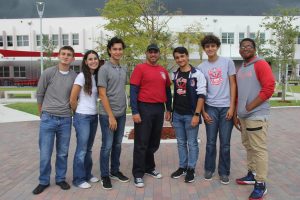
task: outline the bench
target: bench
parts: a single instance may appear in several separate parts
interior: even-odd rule
[[[30,94],[31,98],[31,99],[35,99],[36,97],[36,91],[4,91],[4,97],[5,99],[12,98],[13,98],[14,95],[19,94]]]

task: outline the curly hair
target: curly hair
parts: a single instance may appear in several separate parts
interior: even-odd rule
[[[94,71],[95,76],[95,80],[97,83],[97,77],[96,77],[98,73],[99,68],[100,68],[103,63],[101,62],[100,62],[98,54],[93,50],[88,50],[84,55],[82,62],[82,71],[85,79],[85,83],[84,84],[83,89],[86,94],[91,95],[92,93],[92,74],[89,67],[86,63],[87,59],[90,54],[95,54],[99,62],[99,64],[98,68]]]
[[[111,53],[110,55],[109,51],[114,44],[118,43],[122,44],[122,48],[125,49],[126,47],[125,43],[124,42],[121,38],[115,37],[111,38],[108,42],[107,47],[107,52],[109,56],[110,57],[111,57]]]
[[[220,48],[221,43],[219,38],[214,35],[210,34],[211,35],[206,35],[201,42],[201,45],[204,50],[206,44],[216,44],[218,48],[219,46]]]

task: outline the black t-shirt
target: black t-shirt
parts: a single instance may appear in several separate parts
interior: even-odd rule
[[[185,72],[183,72],[179,71],[178,74],[177,78],[175,82],[176,86],[175,96],[174,107],[175,112],[182,115],[188,115],[193,114],[191,110],[190,105],[188,98],[187,82],[190,72],[191,71]]]

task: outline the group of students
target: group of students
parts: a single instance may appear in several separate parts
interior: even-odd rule
[[[244,60],[243,64],[237,71],[231,59],[222,57],[217,54],[221,44],[219,38],[213,35],[206,35],[201,43],[202,47],[209,59],[194,68],[189,62],[189,53],[185,47],[178,47],[173,50],[173,56],[178,68],[172,75],[171,80],[166,69],[158,64],[160,56],[160,48],[155,44],[150,44],[146,50],[146,62],[136,66],[130,78],[130,103],[134,125],[134,144],[132,173],[136,187],[144,187],[144,174],[157,178],[162,178],[162,174],[156,170],[154,154],[158,149],[164,120],[170,121],[175,130],[179,159],[179,167],[170,176],[176,179],[183,175],[185,182],[190,183],[195,181],[195,169],[199,154],[198,133],[202,114],[206,129],[206,151],[204,169],[204,176],[205,180],[211,180],[215,173],[217,149],[216,145],[218,135],[220,140],[218,170],[221,183],[228,184],[230,172],[230,144],[231,134],[234,124],[241,132],[242,142],[247,151],[247,161],[248,175],[235,181],[239,184],[254,184],[254,190],[250,195],[249,199],[260,199],[267,191],[265,182],[267,176],[268,162],[266,140],[269,112],[269,105],[267,100],[272,96],[275,84],[271,69],[268,63],[255,55],[256,51],[255,42],[249,38],[243,39],[240,43],[240,53]],[[33,191],[34,195],[42,192],[49,186],[51,170],[51,157],[56,136],[56,172],[55,181],[62,189],[67,190],[70,186],[65,179],[73,113],[73,122],[76,132],[77,144],[73,164],[73,184],[80,188],[90,188],[91,184],[100,180],[92,174],[92,149],[99,119],[102,136],[102,144],[100,152],[100,161],[101,183],[104,189],[112,189],[111,178],[127,183],[130,179],[120,171],[120,164],[121,146],[126,120],[126,94],[125,89],[127,68],[120,64],[125,45],[122,39],[115,37],[108,41],[107,50],[110,60],[102,64],[97,53],[92,50],[85,52],[82,63],[82,72],[77,75],[74,71],[70,70],[70,65],[74,58],[74,49],[69,46],[62,47],[59,52],[59,64],[44,71],[38,83],[37,97],[38,105],[41,116],[39,137],[40,157],[40,169],[39,184]],[[171,81],[174,86],[173,99],[171,89]]]

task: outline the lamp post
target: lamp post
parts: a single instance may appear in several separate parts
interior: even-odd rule
[[[46,2],[36,2],[36,6],[37,10],[40,20],[40,59],[41,75],[43,71],[43,41],[42,26],[42,19],[44,11],[45,3]]]

